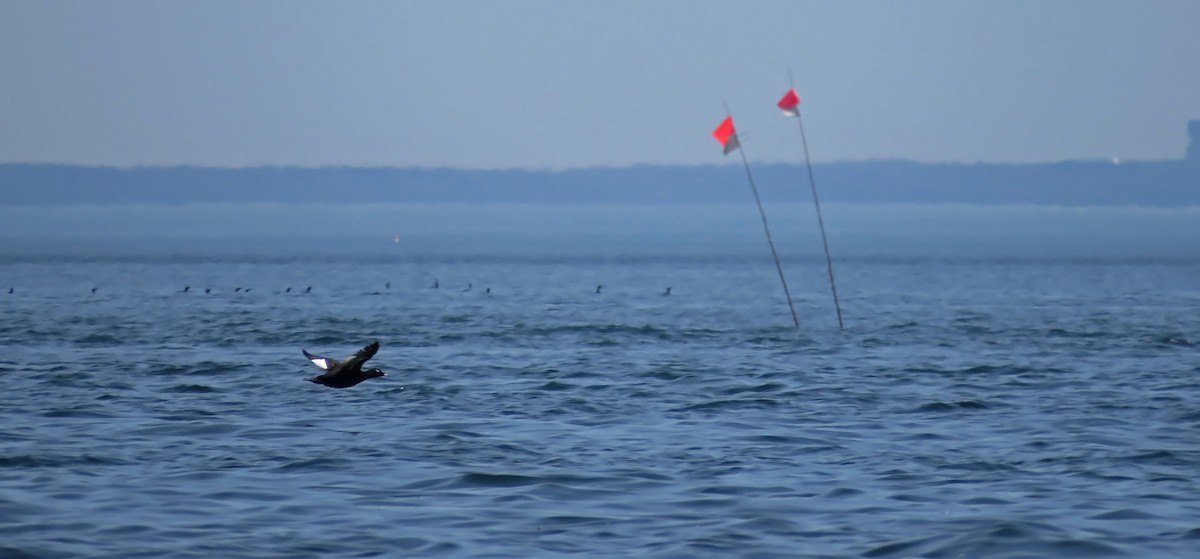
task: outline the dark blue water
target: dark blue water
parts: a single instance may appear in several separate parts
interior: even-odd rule
[[[108,253],[103,256],[12,255],[0,263],[0,557],[49,557],[1195,557],[1200,538],[1200,261],[849,258],[838,263],[847,330],[838,332],[820,259],[794,259],[787,263],[802,327],[793,329],[773,268],[764,255],[380,256],[366,250],[264,255],[230,251]],[[303,381],[317,372],[299,350],[342,357],[373,340],[383,345],[372,363],[391,373],[345,391]]]

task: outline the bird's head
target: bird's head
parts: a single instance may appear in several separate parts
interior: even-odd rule
[[[364,371],[364,376],[367,378],[373,378],[385,376],[387,375],[387,373],[377,368],[372,368]]]

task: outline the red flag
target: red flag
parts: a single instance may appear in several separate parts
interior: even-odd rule
[[[727,155],[740,147],[733,121],[732,116],[728,116],[713,132],[713,136],[721,143],[724,148],[723,155]]]
[[[801,101],[794,88],[789,90],[777,104],[786,116],[798,116],[799,106]]]

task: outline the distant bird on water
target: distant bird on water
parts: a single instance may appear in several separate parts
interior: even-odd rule
[[[439,283],[437,279],[435,277],[432,287],[432,289],[438,289],[439,287]]]
[[[312,288],[312,286],[307,286],[305,290],[305,293],[310,293]]]
[[[379,350],[379,342],[375,341],[356,352],[353,356],[347,358],[344,362],[312,354],[302,349],[303,354],[317,366],[325,371],[324,374],[306,379],[312,382],[334,388],[348,388],[368,379],[377,377],[386,376],[385,372],[377,368],[372,368],[365,371],[361,367]]]
[[[473,286],[472,283],[468,283],[468,285],[464,290],[463,288],[462,292],[466,292],[471,291]]]
[[[190,290],[190,286],[185,286],[181,291],[181,293],[186,293]]]
[[[8,291],[9,294],[13,294],[14,293],[14,289],[10,287]]]
[[[596,294],[600,294],[603,287],[603,285],[597,285],[595,292]]]

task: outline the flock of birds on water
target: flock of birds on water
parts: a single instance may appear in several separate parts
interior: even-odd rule
[[[252,288],[235,287],[233,293],[250,293]],[[312,292],[314,286],[307,286],[303,291],[295,290],[295,293],[299,293],[308,294]],[[293,293],[293,287],[288,287],[281,291],[275,294],[289,294]],[[187,285],[178,293],[192,293],[191,286]],[[461,292],[470,292],[473,288],[473,283],[468,283],[466,288],[461,290]],[[666,296],[671,295],[672,287],[668,286],[661,295]],[[602,294],[603,285],[597,285],[594,292],[596,294]],[[431,286],[432,289],[439,289],[440,286],[436,278]],[[213,288],[204,288],[204,294],[213,294]],[[99,287],[91,287],[90,294],[97,294]],[[9,294],[15,294],[15,288],[10,287],[7,292]],[[491,288],[489,287],[484,290],[484,294],[491,295]],[[390,281],[385,284],[385,289],[391,289]]]
[[[303,355],[324,372],[320,375],[305,379],[311,382],[333,388],[349,388],[369,379],[388,375],[379,368],[362,369],[365,363],[375,355],[379,349],[379,342],[375,341],[343,360],[320,356],[302,349]],[[250,293],[252,288],[235,287],[234,293]],[[308,285],[303,291],[297,289],[295,293],[310,294],[314,288]],[[178,293],[192,293],[191,286],[187,285]],[[294,293],[292,287],[288,287],[279,293],[288,294]],[[602,294],[603,285],[597,285],[594,294]],[[667,286],[662,295],[670,296],[672,287]],[[441,288],[436,278],[430,288],[435,289]],[[460,291],[467,292],[472,290],[473,285],[469,282],[466,288]],[[97,294],[99,287],[91,287],[90,294]],[[212,288],[204,288],[204,294],[213,294]],[[15,294],[15,288],[10,287],[7,294]],[[485,289],[485,294],[491,295],[491,287]],[[384,289],[391,289],[391,284],[387,281]]]

